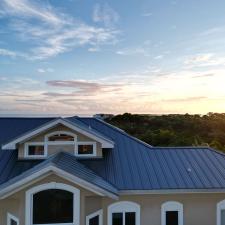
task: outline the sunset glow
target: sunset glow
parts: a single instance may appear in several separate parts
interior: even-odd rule
[[[137,113],[193,113],[204,114],[210,112],[225,112],[225,18],[224,12],[225,2],[219,1],[178,1],[128,1],[113,1],[106,3],[102,1],[79,1],[71,0],[59,1],[1,0],[0,5],[0,114],[73,114],[122,113],[126,112]]]

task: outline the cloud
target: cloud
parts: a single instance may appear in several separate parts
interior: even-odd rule
[[[40,73],[50,73],[54,72],[54,69],[50,68],[39,68],[36,70]]]
[[[149,17],[153,15],[153,13],[151,12],[146,12],[141,15],[144,17]]]
[[[97,4],[94,6],[93,15],[92,17],[94,22],[98,23],[100,22],[104,23],[105,26],[109,27],[114,25],[118,22],[119,18],[119,14],[112,8],[106,3],[102,5],[98,4]]]
[[[199,54],[192,56],[188,57],[184,62],[184,64],[190,67],[201,67],[218,66],[224,66],[225,64],[225,57],[219,56],[214,55],[216,54],[211,53],[208,53],[204,54]]]
[[[62,25],[65,23],[67,23],[66,19],[61,19],[65,16],[61,13],[57,12],[60,13],[60,18],[54,10],[50,5],[38,4],[36,2],[25,0],[2,0],[2,4],[1,15],[12,15],[20,17],[31,18],[36,18],[37,20],[41,20],[42,22],[51,24],[56,25]]]
[[[42,83],[24,78],[17,80],[8,78],[8,80],[0,83],[1,92],[0,97],[0,105],[11,112],[49,113],[62,113],[66,112],[70,114],[93,114],[98,112],[115,113],[131,112],[136,113],[204,113],[211,111],[216,111],[221,112],[225,111],[225,91],[224,87],[225,79],[225,68],[218,69],[213,67],[212,69],[206,68],[200,71],[189,69],[185,69],[177,71],[165,71],[155,68],[149,68],[136,72],[126,72],[104,77],[94,80],[50,80],[46,83]]]
[[[0,48],[0,56],[7,56],[13,58],[19,57],[23,57],[26,58],[26,55],[18,52],[13,51],[6,49]]]
[[[9,22],[7,27],[13,35],[18,35],[21,42],[28,42],[31,46],[25,54],[27,59],[35,60],[36,59],[45,59],[66,52],[71,51],[75,48],[86,45],[90,46],[89,48],[103,45],[116,43],[119,32],[117,29],[110,27],[106,27],[106,23],[111,23],[116,21],[116,15],[108,6],[104,9],[104,13],[101,18],[105,20],[104,25],[102,26],[92,26],[69,15],[67,15],[49,5],[45,5],[39,1],[27,0],[3,0],[0,2],[1,16],[8,19]],[[5,56],[12,56],[13,52],[6,54],[5,51]]]
[[[159,55],[154,57],[155,60],[159,60],[164,58],[164,55]]]
[[[119,84],[106,84],[98,82],[94,82],[83,80],[52,80],[46,82],[49,86],[65,88],[71,88],[77,90],[70,94],[66,94],[66,96],[70,96],[79,94],[82,95],[96,95],[96,93],[100,93],[105,94],[103,93],[119,91],[121,90],[121,85]],[[64,95],[65,97],[65,94],[63,94],[60,96]],[[53,94],[52,92],[51,95]]]
[[[129,48],[118,50],[117,49],[116,54],[125,56],[134,55],[139,55],[150,56],[148,49],[147,49],[143,47],[137,47],[133,48]]]

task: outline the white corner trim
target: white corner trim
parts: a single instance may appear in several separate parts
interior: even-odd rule
[[[23,135],[4,145],[2,147],[3,150],[7,150],[16,149],[16,144],[22,142],[26,141],[26,140],[35,136],[42,132],[59,124],[61,124],[90,138],[102,144],[102,148],[113,148],[114,146],[114,142],[110,140],[100,136],[101,135],[96,135],[91,132],[89,132],[73,124],[62,119],[58,119],[53,121],[52,121],[32,131]]]
[[[183,225],[183,204],[180,203],[175,201],[170,201],[163,203],[161,207],[161,225],[166,225],[166,212],[171,211],[177,211],[178,213],[178,225]]]
[[[11,220],[15,221],[17,225],[19,225],[19,219],[10,213],[7,213],[7,225],[11,225]]]
[[[77,144],[75,150],[75,156],[80,157],[90,157],[97,156],[97,146],[96,142],[89,142],[91,141],[87,142],[83,141],[84,142],[77,142]],[[80,145],[92,145],[93,147],[93,153],[91,154],[79,154],[78,150],[79,146]]]
[[[49,166],[44,168],[36,172],[31,175],[20,180],[0,190],[0,199],[3,199],[18,191],[19,190],[23,189],[23,188],[25,184],[26,187],[27,183],[31,182],[35,179],[39,178],[47,174],[48,175],[52,173],[53,173],[77,185],[81,186],[81,187],[94,193],[101,196],[107,196],[113,199],[118,199],[118,196],[99,187],[80,178],[56,167],[51,165]]]
[[[221,211],[224,210],[225,210],[225,200],[221,201],[217,204],[217,223],[215,224],[220,225],[221,225],[221,221],[222,223],[221,218]]]
[[[103,210],[101,210],[103,209],[99,210],[87,216],[86,217],[86,225],[90,225],[89,224],[90,219],[95,218],[93,217],[99,216],[99,224],[97,225],[103,225]]]
[[[72,186],[63,183],[49,182],[51,183],[47,183],[36,186],[26,191],[25,202],[25,225],[33,225],[33,196],[34,194],[44,190],[55,189],[65,190],[70,192],[73,193],[73,219],[72,224],[80,224],[80,190]]]
[[[112,225],[112,214],[115,213],[123,213],[123,225],[125,225],[125,213],[128,212],[135,212],[136,214],[136,219],[135,224],[137,225],[141,225],[140,214],[141,209],[139,204],[135,203],[136,202],[126,201],[121,201],[112,204],[108,206],[108,225]]]

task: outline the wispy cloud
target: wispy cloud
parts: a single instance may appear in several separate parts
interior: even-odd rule
[[[54,72],[54,69],[52,68],[39,68],[37,69],[38,73],[50,73]]]
[[[144,17],[149,17],[153,15],[153,13],[151,12],[146,12],[141,15]]]
[[[218,66],[225,66],[225,57],[221,56],[216,56],[215,54],[211,53],[208,53],[204,54],[199,54],[192,56],[188,57],[184,62],[184,64],[191,68],[194,67],[201,67]]]
[[[22,53],[17,52],[6,49],[0,48],[0,56],[7,56],[12,58],[21,57],[25,57],[26,59],[26,55]]]
[[[69,15],[67,15],[49,5],[45,5],[33,0],[2,0],[0,3],[1,16],[9,19],[9,29],[13,30],[12,35],[19,35],[21,41],[29,41],[34,46],[25,53],[27,54],[29,59],[43,59],[58,55],[58,54],[69,51],[77,47],[86,45],[93,46],[115,43],[119,32],[117,29],[110,27],[105,27],[110,23],[115,22],[117,17],[115,12],[109,7],[104,8],[103,13],[99,19],[105,21],[103,26],[92,26]],[[7,55],[12,56],[12,52]],[[35,24],[32,20],[36,20]]]
[[[84,95],[96,95],[96,93],[100,93],[113,92],[121,90],[121,85],[119,84],[106,84],[98,82],[95,82],[83,80],[50,80],[52,81],[47,81],[47,83],[49,86],[65,88],[71,88],[77,90],[72,92],[73,95],[79,94]]]
[[[149,50],[143,47],[137,47],[135,48],[127,48],[119,50],[116,51],[116,54],[121,55],[127,56],[132,55],[139,55],[150,56],[149,51]]]
[[[94,22],[99,23],[99,22],[104,23],[105,26],[109,27],[113,26],[117,23],[119,19],[119,15],[113,8],[109,6],[110,5],[106,3],[104,4],[97,4],[94,6],[93,15],[92,17]]]

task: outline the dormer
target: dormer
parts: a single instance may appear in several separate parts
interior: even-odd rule
[[[18,149],[18,159],[41,159],[46,158],[52,155],[62,151],[67,152],[73,154],[78,157],[83,158],[100,158],[104,155],[102,153],[103,149],[113,148],[114,144],[113,141],[104,136],[90,127],[83,125],[78,124],[74,121],[69,121],[68,119],[64,119],[60,118],[52,121],[38,128],[26,133],[21,136],[2,146],[2,150],[7,150]]]

